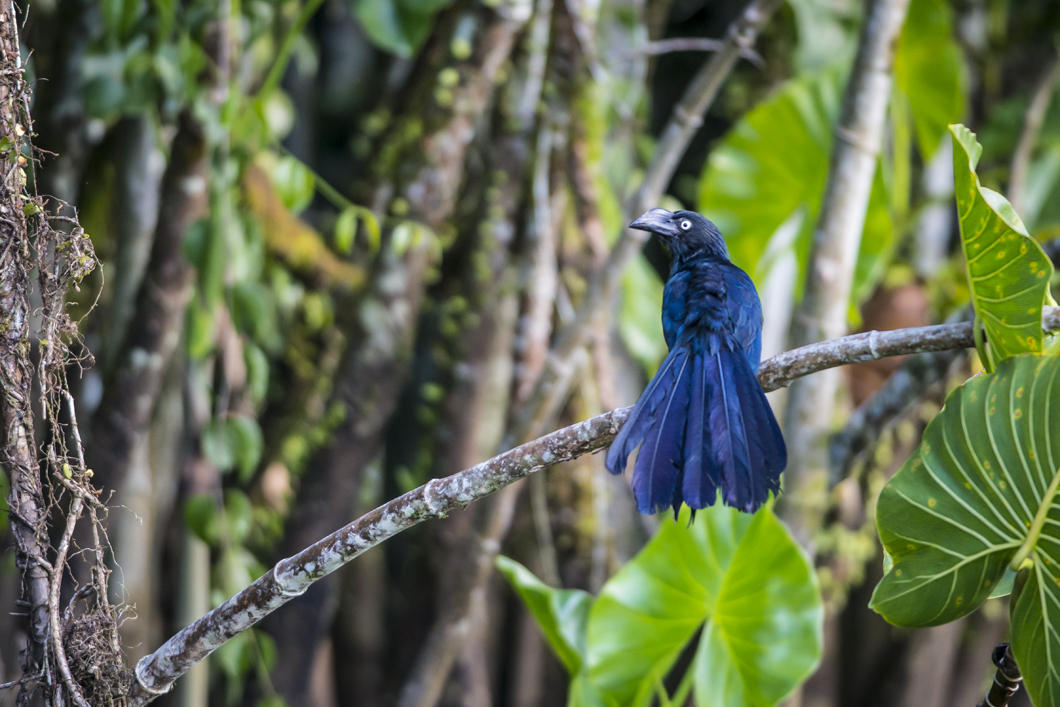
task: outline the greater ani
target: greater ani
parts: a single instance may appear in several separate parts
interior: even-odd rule
[[[655,233],[670,249],[673,261],[663,295],[662,326],[669,352],[611,445],[605,464],[614,475],[624,472],[628,456],[641,444],[631,483],[639,512],[654,513],[671,506],[676,514],[682,502],[696,510],[713,505],[720,492],[723,503],[748,513],[757,510],[780,486],[779,479],[788,459],[785,444],[775,417],[755,375],[761,356],[762,306],[751,278],[730,262],[725,241],[715,224],[698,213],[653,208],[632,222],[629,227]]]

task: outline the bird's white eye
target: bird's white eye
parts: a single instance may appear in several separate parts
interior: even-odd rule
[[[692,225],[690,220],[686,219],[680,222],[679,226],[682,231],[686,231],[690,229]]]

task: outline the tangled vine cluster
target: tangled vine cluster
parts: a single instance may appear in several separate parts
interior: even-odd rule
[[[41,156],[31,145],[32,125],[29,113],[29,94],[19,53],[13,7],[0,8],[0,377],[2,428],[0,463],[10,484],[7,508],[16,545],[17,565],[24,579],[20,604],[28,616],[27,637],[22,659],[23,677],[0,687],[20,689],[19,703],[106,704],[124,693],[128,683],[117,630],[127,610],[108,598],[109,547],[105,530],[106,507],[86,465],[68,375],[92,361],[80,339],[72,311],[89,312],[94,302],[83,307],[76,301],[83,281],[98,269],[93,244],[79,224],[75,212],[60,202],[37,194],[33,174]]]

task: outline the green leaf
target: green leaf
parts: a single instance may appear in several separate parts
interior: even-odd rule
[[[589,614],[586,668],[590,682],[603,697],[622,705],[645,704],[687,643],[702,628],[696,663],[695,688],[699,705],[755,705],[775,703],[799,684],[816,666],[821,654],[822,604],[810,562],[768,508],[750,516],[721,506],[699,512],[695,524],[689,527],[687,511],[678,522],[665,525],[646,547],[605,585]]]
[[[222,473],[230,470],[236,465],[236,447],[238,443],[225,419],[218,420],[210,420],[203,431],[200,446],[202,455]]]
[[[381,230],[378,220],[370,209],[355,205],[349,205],[339,215],[336,221],[334,231],[334,240],[336,249],[344,253],[349,253],[352,249],[357,230],[358,222],[364,225],[370,248],[372,252],[377,252],[381,242]]]
[[[255,419],[245,416],[238,416],[227,419],[227,425],[235,442],[235,455],[241,481],[246,482],[250,480],[260,461],[264,446],[263,437],[260,427]]]
[[[351,252],[357,227],[357,213],[353,209],[347,208],[342,211],[336,220],[334,230],[334,240],[336,249],[341,252],[347,254]]]
[[[254,581],[264,570],[260,563],[249,550],[227,538],[215,568],[216,576],[216,582],[223,593],[232,596]]]
[[[255,403],[263,402],[268,391],[269,369],[269,361],[264,351],[253,343],[245,342],[243,348],[243,355],[247,373],[247,386]]]
[[[191,496],[184,505],[184,520],[189,529],[202,540],[208,544],[213,545],[218,542],[220,535],[220,521],[216,502],[211,494],[202,493]]]
[[[849,61],[853,56],[857,38],[857,29],[863,4],[854,0],[789,0],[794,17],[798,40],[794,50],[794,63],[800,72],[817,70],[834,63],[838,60]]]
[[[226,472],[238,467],[240,479],[245,482],[252,475],[260,460],[263,448],[263,437],[257,422],[251,418],[242,416],[216,420],[211,420],[204,429],[201,442],[201,449],[205,458],[222,472]]]
[[[906,97],[910,109],[920,154],[926,162],[937,150],[941,144],[949,124],[961,119],[965,106],[965,81],[961,51],[953,35],[951,10],[946,0],[911,0],[905,22],[895,51],[894,68],[894,88]]]
[[[506,556],[498,556],[496,563],[498,570],[506,577],[537,621],[547,641],[571,675],[576,674],[580,669],[585,652],[585,639],[586,623],[592,596],[581,590],[555,589],[543,583],[524,566]]]
[[[278,157],[272,166],[271,177],[278,195],[285,206],[294,213],[298,213],[308,206],[313,197],[315,188],[315,178],[313,172],[302,161],[290,156]]]
[[[994,373],[977,376],[950,394],[941,413],[929,424],[914,455],[883,489],[877,505],[877,531],[894,564],[875,589],[870,606],[892,623],[903,626],[937,625],[956,619],[979,607],[995,590],[1007,572],[1030,560],[1030,574],[1012,603],[1011,641],[1034,704],[1055,704],[1060,697],[1060,506],[1055,495],[1060,478],[1060,426],[1060,357],[1025,355],[1003,359]]]
[[[637,258],[628,267],[621,280],[621,314],[618,318],[619,332],[631,354],[650,376],[667,353],[665,341],[661,335],[659,314],[662,300],[663,283],[645,258]]]
[[[585,671],[581,671],[571,682],[568,692],[568,707],[617,707],[617,703],[613,700],[606,700],[591,683]]]
[[[1049,280],[1053,271],[1053,266],[1038,244],[1028,236],[1025,228],[1007,200],[996,192],[981,186],[975,170],[982,148],[972,133],[962,125],[950,125],[954,149],[955,194],[962,241],[976,315],[982,321],[989,343],[989,353],[993,361],[1024,352],[1040,352],[1042,348],[1041,310],[1048,293]]]
[[[758,283],[767,275],[771,260],[765,257],[779,228],[793,218],[801,224],[794,245],[799,270],[796,280],[800,288],[805,279],[809,250],[828,175],[835,120],[838,113],[844,73],[833,68],[788,81],[772,97],[753,108],[730,130],[711,154],[700,180],[699,210],[717,223],[725,236],[733,261],[747,270]],[[887,189],[877,168],[867,210],[856,268],[852,298],[855,303],[871,293],[884,269],[894,241],[894,227],[888,207]]]
[[[428,36],[434,15],[440,9],[451,4],[452,0],[354,0],[354,15],[361,24],[370,40],[382,48],[404,58],[409,58],[419,49]]]
[[[232,289],[232,298],[231,311],[234,323],[239,331],[250,336],[256,341],[266,345],[275,344],[277,339],[276,316],[272,292],[264,285],[258,282],[244,280],[236,283]]]
[[[243,492],[236,489],[227,489],[224,494],[225,518],[228,542],[238,544],[243,542],[250,532],[252,525],[252,506],[250,500]]]
[[[210,353],[214,348],[216,332],[215,323],[215,309],[205,307],[196,296],[189,304],[185,314],[186,346],[189,356],[194,359],[201,359]]]

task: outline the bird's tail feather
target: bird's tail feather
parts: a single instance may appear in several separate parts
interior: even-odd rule
[[[654,426],[659,408],[669,399],[677,376],[686,362],[688,352],[683,348],[674,348],[660,366],[652,380],[642,393],[622,427],[611,444],[607,454],[605,464],[612,474],[619,474],[624,471],[628,457],[644,440],[650,428]]]
[[[716,345],[707,346],[701,341],[679,342],[666,358],[612,444],[605,463],[612,473],[622,473],[630,453],[643,442],[635,467],[632,484],[639,511],[652,514],[672,505],[676,513],[682,501],[694,509],[713,505],[720,488],[724,504],[752,512],[767,500],[770,492],[779,493],[779,476],[786,464],[786,450],[781,433],[765,395],[743,353]]]
[[[786,464],[786,449],[777,423],[764,393],[744,355],[727,349],[720,349],[704,358],[709,389],[706,402],[709,411],[707,445],[712,453],[725,504],[751,513],[768,500],[769,492],[779,493],[779,477]],[[700,473],[711,473],[705,467]]]

